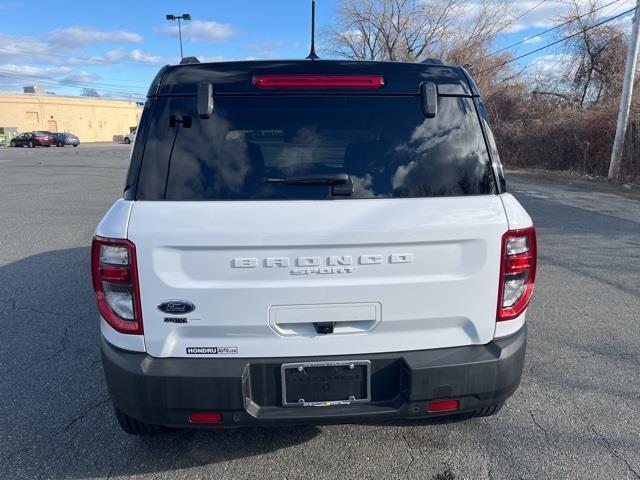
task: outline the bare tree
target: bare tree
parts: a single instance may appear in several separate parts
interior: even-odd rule
[[[82,88],[80,96],[93,97],[100,97],[99,93],[96,89],[92,88]]]
[[[563,35],[581,33],[571,39],[564,44],[568,60],[565,75],[575,103],[581,108],[618,98],[621,89],[627,45],[624,32],[620,27],[610,24],[592,27],[603,19],[596,10],[599,6],[596,0],[583,1],[571,0],[567,14],[560,18],[564,22],[572,20],[563,33]]]
[[[462,0],[431,1],[427,0],[341,0],[337,7],[334,27],[329,30],[328,51],[339,56],[355,59],[403,61],[419,61],[426,57],[446,57],[450,51],[458,51],[464,46],[474,50],[491,42],[497,33],[506,27],[509,21],[507,3],[500,0],[473,2]]]
[[[496,35],[509,24],[508,3],[501,0],[483,0],[479,2],[469,2],[465,0],[341,0],[338,4],[334,26],[329,30],[325,41],[328,53],[342,57],[361,60],[418,61],[428,58],[436,58],[463,65],[473,66],[476,80],[485,91],[490,90],[494,84],[509,84],[509,68],[501,66],[510,54],[488,56]]]

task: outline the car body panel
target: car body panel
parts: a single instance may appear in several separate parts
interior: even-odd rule
[[[136,246],[147,352],[156,357],[186,356],[187,346],[230,346],[246,357],[282,355],[318,355],[412,350],[488,343],[494,336],[501,236],[507,229],[504,210],[497,195],[448,198],[389,199],[313,202],[133,202],[128,237]],[[319,336],[309,325],[299,326],[296,335],[284,336],[269,326],[270,310],[276,306],[315,306],[381,303],[381,319],[374,329],[342,335]],[[172,298],[191,302],[197,307],[184,324],[168,323],[157,305]],[[318,266],[334,265],[333,270],[315,271]],[[345,262],[356,268],[350,273],[344,273]],[[307,268],[313,273],[296,273]]]
[[[509,229],[515,230],[529,227],[533,225],[533,222],[531,218],[524,208],[512,194],[508,193],[504,193],[499,196],[503,204],[509,225]]]

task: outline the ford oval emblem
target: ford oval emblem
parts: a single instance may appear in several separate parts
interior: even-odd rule
[[[158,309],[166,314],[177,315],[187,314],[193,312],[195,309],[195,305],[187,301],[179,300],[169,300],[163,302],[157,306]]]

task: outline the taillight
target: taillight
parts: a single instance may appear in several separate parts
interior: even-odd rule
[[[384,77],[377,75],[254,75],[252,81],[253,85],[259,88],[289,88],[312,89],[332,89],[347,88],[376,89],[381,88],[384,84]]]
[[[528,307],[533,291],[536,272],[537,250],[535,227],[508,231],[502,236],[500,278],[496,321],[504,321],[516,318]]]
[[[129,240],[94,237],[92,245],[92,271],[93,283],[98,309],[104,320],[116,330],[122,333],[139,335],[143,333],[143,329],[138,281],[135,245]]]

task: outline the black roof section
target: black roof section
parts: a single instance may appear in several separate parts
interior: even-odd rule
[[[322,60],[270,60],[264,61],[221,62],[209,63],[188,63],[163,67],[151,84],[148,95],[153,96],[196,95],[199,82],[212,83],[216,95],[233,94],[266,94],[283,93],[273,89],[266,90],[255,87],[251,82],[254,75],[276,74],[301,75],[383,75],[385,84],[377,90],[360,90],[351,88],[347,91],[333,89],[324,93],[340,93],[390,95],[419,95],[421,82],[433,82],[438,86],[438,95],[463,95],[468,96],[476,94],[470,85],[466,72],[458,66],[442,64],[434,62],[418,63]],[[295,93],[297,90],[287,89],[286,93]]]

